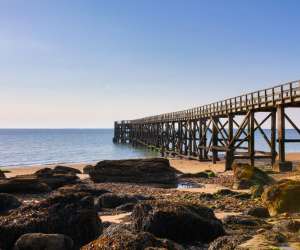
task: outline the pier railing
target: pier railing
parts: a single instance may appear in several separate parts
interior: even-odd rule
[[[271,108],[277,105],[282,104],[286,104],[300,101],[300,80],[297,80],[273,87],[248,93],[246,94],[231,98],[205,105],[193,108],[180,111],[167,113],[133,120],[128,120],[118,121],[118,123],[148,123],[170,121],[175,121],[189,119],[198,119],[204,117],[208,117],[218,115],[225,115],[231,113],[235,113],[252,109],[268,108],[269,107]]]
[[[197,156],[201,160],[208,159],[211,151],[213,162],[217,162],[217,151],[223,151],[227,152],[226,160],[229,160],[229,165],[235,157],[238,149],[245,148],[241,146],[244,142],[248,143],[248,157],[253,165],[254,159],[261,156],[257,155],[262,151],[255,151],[255,131],[259,131],[271,149],[270,153],[264,155],[272,158],[274,164],[277,153],[276,148],[276,128],[278,133],[279,159],[280,162],[285,162],[285,142],[300,142],[300,140],[294,138],[290,139],[285,139],[285,121],[287,120],[300,135],[300,130],[292,120],[285,112],[285,108],[292,107],[300,107],[300,79],[272,87],[248,93],[242,95],[205,105],[189,109],[131,120],[126,120],[115,122],[115,142],[139,144],[158,147],[164,152],[170,152],[181,155]],[[264,133],[262,126],[269,118],[271,121],[271,139]],[[259,123],[255,117],[255,112],[265,112],[269,114]],[[244,120],[240,124],[234,120],[235,116],[244,116]],[[208,134],[213,135],[208,140]],[[221,119],[226,120],[222,125]],[[240,137],[244,135],[244,139]]]

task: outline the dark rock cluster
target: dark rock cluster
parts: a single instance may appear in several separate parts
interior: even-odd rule
[[[174,203],[159,201],[147,201],[136,205],[132,215],[135,229],[138,231],[145,231],[151,233],[156,236],[162,238],[167,238],[181,243],[185,243],[199,241],[203,243],[207,243],[222,235],[225,233],[221,221],[216,218],[213,211],[207,207],[199,206],[187,203]]]
[[[11,249],[20,236],[30,233],[59,234],[63,234],[68,236],[74,241],[74,246],[79,247],[91,241],[99,236],[102,231],[102,224],[94,208],[93,199],[85,193],[75,193],[77,194],[60,195],[52,196],[37,204],[24,206],[17,209],[12,212],[7,216],[0,217],[0,249]]]
[[[95,182],[117,182],[140,183],[146,183],[169,184],[175,184],[177,180],[176,175],[177,171],[171,167],[168,160],[163,158],[149,158],[144,159],[117,160],[106,160],[100,162],[94,166],[89,166],[84,169],[85,173],[89,174],[90,178]]]
[[[42,193],[49,192],[52,190],[68,184],[76,183],[79,179],[76,174],[81,172],[73,168],[61,166],[58,166],[53,169],[49,168],[44,168],[37,171],[33,174],[29,175],[22,175],[10,178],[0,178],[0,192],[7,193]]]

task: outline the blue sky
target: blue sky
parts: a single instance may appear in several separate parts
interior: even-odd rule
[[[193,107],[287,81],[299,79],[300,37],[299,1],[263,0],[258,1],[222,0],[209,1],[193,0],[186,1],[166,0],[89,1],[1,0],[0,8],[0,127],[42,128],[91,127],[113,127],[113,120],[128,119]]]

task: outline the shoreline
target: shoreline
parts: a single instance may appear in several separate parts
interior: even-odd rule
[[[195,173],[206,170],[211,170],[217,173],[223,173],[225,174],[224,170],[225,166],[225,162],[226,161],[222,160],[214,164],[210,161],[205,162],[201,162],[196,160],[183,159],[177,158],[168,158],[171,166],[184,173]],[[31,174],[40,169],[45,168],[53,168],[58,165],[62,165],[72,167],[83,171],[83,168],[88,165],[95,165],[98,161],[92,161],[88,162],[62,163],[37,164],[30,165],[8,166],[1,166],[0,168],[5,171],[5,170],[10,171],[4,174],[8,177],[12,177],[18,175]],[[300,152],[295,153],[286,153],[286,161],[292,161],[297,169],[300,167]]]

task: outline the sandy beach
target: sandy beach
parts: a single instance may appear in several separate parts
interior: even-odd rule
[[[210,161],[202,162],[195,160],[181,159],[173,158],[169,158],[171,166],[184,173],[195,173],[200,172],[206,170],[210,170],[216,173],[224,173],[225,164],[224,159],[214,164]],[[18,175],[31,174],[38,170],[46,167],[49,168],[53,168],[58,165],[62,165],[71,167],[79,169],[81,172],[86,165],[93,165],[97,163],[97,161],[92,162],[84,163],[77,163],[55,164],[36,165],[26,166],[17,166],[1,167],[1,169],[10,171],[5,175],[8,177],[12,177]],[[300,163],[300,153],[289,153],[285,156],[287,161],[292,161],[295,168],[299,169]],[[84,178],[87,176],[83,174],[78,177]]]
[[[83,174],[76,174],[81,180],[74,184],[67,184],[49,193],[34,194],[28,193],[15,193],[14,196],[25,206],[34,206],[34,211],[41,209],[39,205],[54,196],[61,197],[62,200],[59,206],[56,204],[52,207],[60,207],[63,206],[62,211],[68,208],[69,204],[64,199],[69,196],[75,194],[85,195],[90,194],[89,199],[93,204],[88,207],[92,206],[95,210],[96,219],[100,219],[104,227],[103,231],[121,227],[120,235],[123,233],[123,227],[131,227],[135,220],[136,204],[141,204],[145,201],[155,206],[156,202],[160,202],[167,205],[172,204],[169,209],[180,204],[188,204],[195,209],[200,206],[212,209],[216,218],[219,219],[227,233],[232,237],[238,234],[246,235],[247,236],[234,243],[236,245],[243,244],[253,244],[247,240],[256,240],[256,231],[261,230],[269,230],[273,224],[277,224],[281,222],[281,217],[264,218],[258,219],[246,213],[252,209],[260,208],[264,209],[262,199],[252,198],[252,190],[248,188],[240,189],[233,189],[234,178],[233,171],[224,171],[225,161],[219,161],[216,165],[211,162],[202,162],[194,160],[170,158],[170,165],[184,174],[192,174],[210,170],[215,174],[211,177],[207,177],[191,175],[178,175],[176,185],[169,186],[150,183],[120,182],[93,182],[89,175]],[[53,168],[58,165],[62,165],[75,168],[81,171],[87,165],[95,165],[96,162],[80,163],[23,166],[7,167],[2,169],[10,171],[5,173],[6,177],[31,174],[43,168]],[[295,171],[283,173],[274,173],[270,172],[270,175],[276,179],[284,179],[288,178],[300,180],[300,172],[296,166]],[[300,159],[300,153],[287,154],[287,159],[293,161],[294,165],[298,166]],[[286,242],[287,247],[294,244],[293,238],[291,236]],[[257,249],[261,249],[260,246],[265,243],[265,239],[263,238],[258,240],[258,245]],[[298,219],[297,215],[282,218],[285,220],[294,219]],[[250,227],[243,225],[244,221],[250,223]],[[25,215],[30,218],[32,211]],[[13,214],[11,219],[14,220],[17,215]],[[74,206],[78,206],[78,201],[74,202]],[[207,243],[202,249],[208,249]],[[19,216],[23,217],[23,213]],[[69,213],[63,216],[68,216]],[[86,204],[87,200],[83,203]]]

